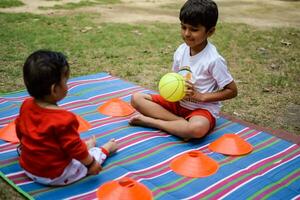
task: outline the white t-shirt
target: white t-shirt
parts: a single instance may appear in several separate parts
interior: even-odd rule
[[[195,87],[199,93],[203,93],[214,92],[223,89],[225,86],[233,81],[233,79],[227,68],[227,64],[224,58],[217,52],[216,47],[211,43],[209,41],[205,48],[200,52],[194,56],[190,56],[190,47],[184,43],[180,45],[174,54],[173,66],[172,70],[175,72],[179,72],[183,68],[189,68],[192,74],[191,82],[193,82]],[[214,117],[218,117],[219,112],[222,104],[218,101],[214,102],[197,102],[185,99],[185,100],[180,101],[180,105],[188,109],[193,110],[199,108],[206,109],[211,112]]]

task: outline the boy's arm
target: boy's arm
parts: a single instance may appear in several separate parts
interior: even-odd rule
[[[19,129],[20,123],[20,121],[19,116],[18,116],[15,121],[16,129],[16,134],[19,140],[20,141],[21,141],[22,135]]]
[[[97,162],[93,156],[91,156],[88,150],[86,143],[82,140],[81,139],[77,130],[79,125],[77,120],[74,115],[73,115],[67,114],[69,115],[65,115],[65,121],[61,121],[61,123],[57,132],[58,134],[56,136],[62,149],[71,157],[75,159],[80,161],[82,164],[86,166],[88,170],[88,174],[94,175],[98,174],[101,170],[101,165]]]
[[[96,161],[94,157],[89,154],[87,157],[81,160],[79,160],[80,162],[86,166],[88,170],[88,174],[93,175],[97,175],[102,169],[101,165]]]
[[[187,82],[187,86],[186,97],[190,97],[198,101],[203,102],[207,102],[222,101],[224,100],[233,98],[237,96],[237,87],[234,81],[232,81],[232,82],[228,84],[221,90],[211,93],[200,93],[195,90],[193,86],[194,85],[189,82]]]

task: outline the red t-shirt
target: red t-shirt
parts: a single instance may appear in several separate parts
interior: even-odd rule
[[[43,108],[36,104],[33,98],[29,98],[24,101],[21,107],[19,116],[16,120],[16,129],[17,135],[22,145],[20,158],[19,159],[20,165],[27,171],[37,176],[49,178],[55,178],[61,175],[66,167],[72,159],[82,160],[88,156],[88,150],[84,141],[81,140],[78,131],[77,132],[79,124],[74,114],[68,111],[60,109],[51,109]]]

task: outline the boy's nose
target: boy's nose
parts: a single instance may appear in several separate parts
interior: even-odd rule
[[[186,36],[187,37],[191,35],[191,33],[189,29],[185,29],[187,30],[184,30],[184,36]]]

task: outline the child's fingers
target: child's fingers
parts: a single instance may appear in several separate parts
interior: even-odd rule
[[[89,169],[88,174],[95,175],[99,174],[102,169],[101,165],[97,162]]]
[[[187,81],[185,87],[185,92],[187,96],[191,96],[190,95],[192,96],[195,92],[195,89],[193,84],[191,82]]]
[[[194,86],[192,82],[188,80],[186,80],[185,83],[186,83],[186,87],[189,88],[193,88],[193,86]]]
[[[185,94],[187,97],[195,95],[194,94],[194,90],[189,88],[188,87],[185,91]]]

